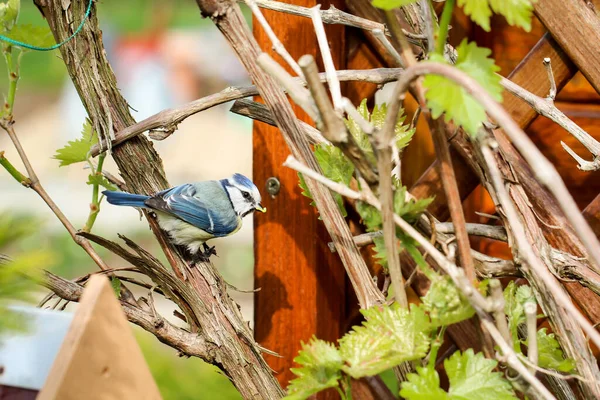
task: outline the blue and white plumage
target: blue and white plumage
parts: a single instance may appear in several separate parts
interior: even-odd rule
[[[156,213],[158,222],[161,228],[169,234],[175,244],[185,246],[191,254],[200,257],[210,255],[210,251],[204,243],[209,239],[228,236],[238,231],[242,225],[242,218],[255,210],[266,212],[260,203],[261,196],[257,188],[249,178],[237,173],[231,177],[217,181],[207,181],[181,185],[159,192],[152,196],[133,194],[124,192],[108,191],[103,192],[110,204],[124,206],[149,209]],[[204,246],[208,254],[199,252],[200,246]]]

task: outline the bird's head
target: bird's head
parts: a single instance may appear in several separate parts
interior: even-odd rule
[[[231,201],[236,213],[240,216],[243,217],[252,212],[257,211],[266,212],[266,209],[260,204],[261,200],[261,196],[259,191],[252,181],[243,175],[237,173],[224,181],[224,186]]]

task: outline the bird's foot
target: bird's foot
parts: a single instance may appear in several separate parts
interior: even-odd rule
[[[203,246],[203,250],[205,251],[199,251],[193,256],[192,260],[192,264],[196,264],[202,262],[210,262],[210,259],[211,255],[217,255],[215,248],[215,246],[209,246],[204,243]]]
[[[203,243],[204,255],[209,258],[212,254],[213,255],[217,256],[217,253],[215,249],[215,246],[209,246],[205,243]]]

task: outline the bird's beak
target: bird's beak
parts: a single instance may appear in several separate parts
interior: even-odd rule
[[[264,213],[268,210],[260,204],[257,204],[255,207],[256,210]]]

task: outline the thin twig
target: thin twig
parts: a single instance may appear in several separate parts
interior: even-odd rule
[[[557,88],[551,64],[551,58],[547,57],[543,59],[543,64],[547,72],[548,78],[550,85],[550,89],[547,98],[553,101],[554,101],[557,93]]]
[[[537,366],[538,362],[538,355],[537,332],[537,307],[535,303],[531,302],[527,302],[524,306],[524,311],[526,316],[527,338],[527,355],[529,360],[532,364]],[[535,371],[532,367],[530,372],[535,373]]]
[[[561,142],[566,151],[578,162],[578,168],[584,171],[595,171],[600,169],[600,142],[599,142],[575,123],[556,107],[551,97],[543,98],[532,93],[511,81],[502,77],[501,82],[502,86],[510,92],[530,105],[537,113],[553,121],[564,129],[581,143],[594,157],[593,161],[587,161],[576,155],[576,153],[565,144]]]
[[[333,103],[335,110],[340,111],[342,110],[341,95],[341,90],[339,80],[337,79],[336,70],[334,63],[321,17],[320,10],[321,5],[319,4],[312,8],[311,9],[311,17],[313,24],[326,73],[327,80]]]
[[[273,126],[276,126],[276,122],[268,108],[264,104],[246,99],[240,99],[235,101],[230,110],[230,112],[256,120],[266,123]],[[312,126],[300,120],[298,121],[304,132],[304,133],[311,144],[330,144],[330,142],[322,136],[321,132]]]
[[[318,124],[321,122],[320,117],[309,91],[297,81],[278,63],[266,53],[261,53],[256,60],[259,66],[279,83],[283,87],[294,102],[298,105]]]
[[[366,120],[357,110],[356,108],[348,98],[344,97],[343,96],[342,101],[343,108],[348,117],[352,119],[360,128],[365,134],[369,136],[373,133],[375,128],[371,122]]]
[[[244,0],[259,23],[263,28],[268,37],[271,41],[273,46],[273,50],[283,58],[286,62],[299,77],[303,77],[302,71],[294,59],[289,53],[285,47],[278,38],[262,13],[255,0]]]
[[[378,180],[377,172],[369,162],[363,151],[357,144],[352,135],[348,132],[345,124],[340,115],[338,115],[332,106],[324,86],[319,79],[317,66],[312,55],[305,55],[300,58],[299,63],[305,77],[306,82],[320,115],[321,126],[320,126],[323,136],[332,143],[341,149],[356,167],[359,172],[371,185],[376,183]]]
[[[371,32],[375,38],[380,41],[380,42],[397,63],[398,65],[403,67],[404,65],[402,58],[398,52],[388,39],[384,33],[379,29],[375,29]]]
[[[386,35],[390,35],[384,24],[347,13],[338,9],[332,5],[326,10],[320,10],[321,17],[324,23],[329,24],[339,24],[370,31],[377,29],[384,31]],[[312,17],[310,8],[284,3],[279,1],[267,0],[255,0],[256,4],[260,7],[271,10],[308,18]],[[420,45],[423,40],[427,40],[426,36],[403,30],[404,33],[413,44]]]
[[[493,313],[497,328],[502,335],[505,341],[512,347],[512,339],[504,309],[505,309],[505,301],[504,297],[501,282],[497,279],[492,279],[489,283],[494,312]]]

